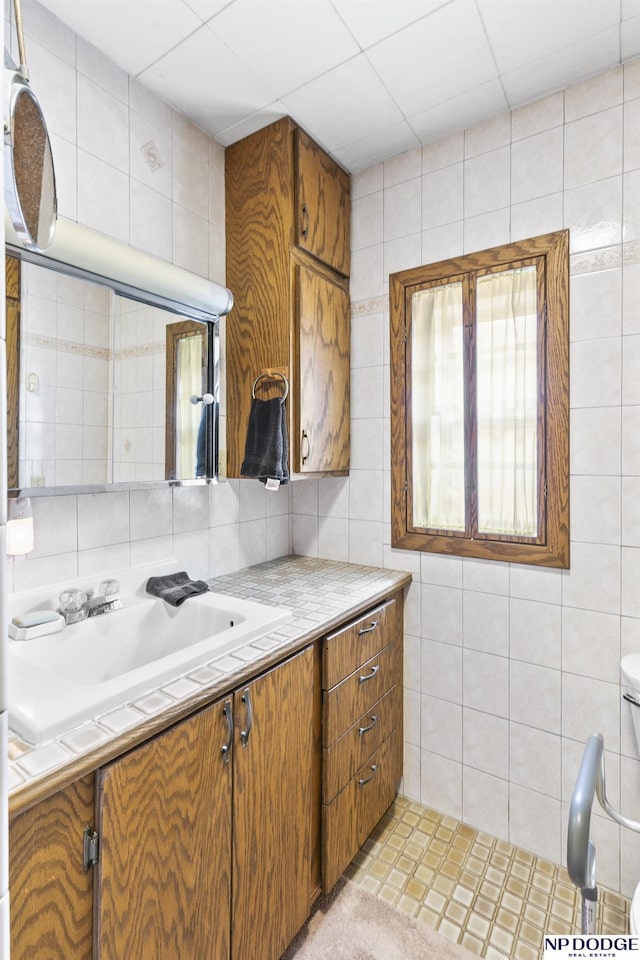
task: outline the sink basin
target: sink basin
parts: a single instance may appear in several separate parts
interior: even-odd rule
[[[99,716],[141,694],[226,654],[275,629],[292,617],[292,611],[209,592],[189,599],[177,609],[148,594],[123,597],[123,609],[66,626],[62,632],[27,641],[9,640],[8,673],[9,697],[9,723],[11,728],[31,742],[37,744],[57,736],[80,722]]]

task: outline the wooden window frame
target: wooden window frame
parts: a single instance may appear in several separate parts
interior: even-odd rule
[[[569,230],[556,232],[392,274],[389,281],[390,300],[391,424],[391,519],[393,547],[461,556],[569,569]],[[543,349],[538,368],[543,374],[539,389],[539,461],[538,482],[539,526],[537,536],[531,539],[494,534],[471,537],[468,533],[422,530],[413,527],[411,460],[411,295],[415,290],[456,278],[509,269],[523,262],[538,261],[544,307],[543,323],[539,323],[539,343]],[[465,449],[468,459],[471,439],[466,431]],[[475,373],[471,369],[467,386],[472,385]]]

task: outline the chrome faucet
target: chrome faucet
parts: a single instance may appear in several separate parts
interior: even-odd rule
[[[85,591],[74,588],[62,592],[59,597],[59,612],[64,618],[67,625],[79,622],[88,618],[121,609],[123,605],[119,595],[119,584],[117,580],[109,579],[100,583],[98,594],[94,595],[93,588]]]

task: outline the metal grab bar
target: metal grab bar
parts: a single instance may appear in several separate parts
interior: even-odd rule
[[[592,808],[597,784],[602,768],[603,739],[600,733],[589,737],[586,744],[572,796],[569,813],[567,837],[567,868],[571,881],[580,889],[582,896],[582,934],[590,934],[595,932],[595,925],[597,896],[596,873],[596,852],[594,843],[590,838],[590,824]]]
[[[567,869],[571,880],[581,891],[583,899],[582,906],[582,934],[595,933],[595,923],[597,896],[596,873],[596,852],[594,843],[590,838],[590,822],[594,795],[606,813],[616,822],[636,832],[640,832],[640,821],[633,820],[615,810],[607,800],[604,758],[604,739],[600,733],[590,736],[586,742],[570,805],[567,838]]]

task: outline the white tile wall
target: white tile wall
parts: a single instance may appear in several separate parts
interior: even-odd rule
[[[52,136],[61,215],[222,283],[225,278],[224,233],[224,149],[70,30],[34,0],[24,0],[23,15],[31,77],[40,97]],[[32,554],[9,562],[9,588],[17,591],[50,583],[67,583],[81,575],[99,575],[110,569],[174,558],[193,576],[206,578],[291,552],[290,487],[269,495],[256,481],[232,481],[218,484],[34,499],[36,548]],[[81,463],[71,459],[74,434],[65,428],[75,425],[78,406],[72,391],[58,391],[45,406],[55,413],[55,430],[41,420],[29,423],[45,456],[32,470],[42,474],[55,467],[56,448],[67,455],[66,465]],[[46,305],[56,297],[55,275],[44,272],[29,308],[29,332],[56,336],[56,319]],[[39,373],[41,390],[56,391],[57,372],[49,350],[30,345],[28,370]],[[154,425],[149,426],[145,397],[135,394],[139,423],[137,438],[152,459]],[[164,390],[164,366],[132,367],[133,385],[146,382],[152,390]],[[99,446],[93,428],[102,403],[97,399],[87,412],[81,435],[95,453]],[[83,383],[83,358],[67,353],[57,358],[79,384]],[[99,313],[101,303],[74,303],[72,282],[60,281],[66,303]],[[79,311],[75,330],[72,323],[57,331],[59,338],[76,339],[82,328]],[[87,364],[88,377],[95,393],[98,370]],[[69,466],[67,477],[70,484],[80,481]],[[29,437],[23,427],[23,449],[29,450]],[[103,482],[103,477],[84,476],[88,482]],[[347,498],[343,516],[348,518],[348,481]],[[382,343],[382,315],[378,342]],[[383,359],[379,356],[381,384]],[[23,375],[27,368],[23,353]]]
[[[605,736],[608,791],[616,803],[622,789],[625,812],[640,819],[640,760],[619,682],[620,655],[640,647],[640,251],[640,60],[422,148],[420,169],[415,149],[353,177],[353,229],[354,237],[352,373],[353,460],[350,480],[317,481],[317,504],[297,491],[292,504],[295,549],[377,563],[409,569],[415,577],[407,601],[407,731],[404,790],[411,796],[560,863],[564,858],[568,807],[584,742],[597,729]],[[564,227],[571,231],[571,570],[561,571],[392,550],[390,545],[389,432],[388,270],[415,266],[414,236],[421,236],[421,263]],[[594,827],[603,882],[630,894],[640,878],[640,840],[596,812]]]

